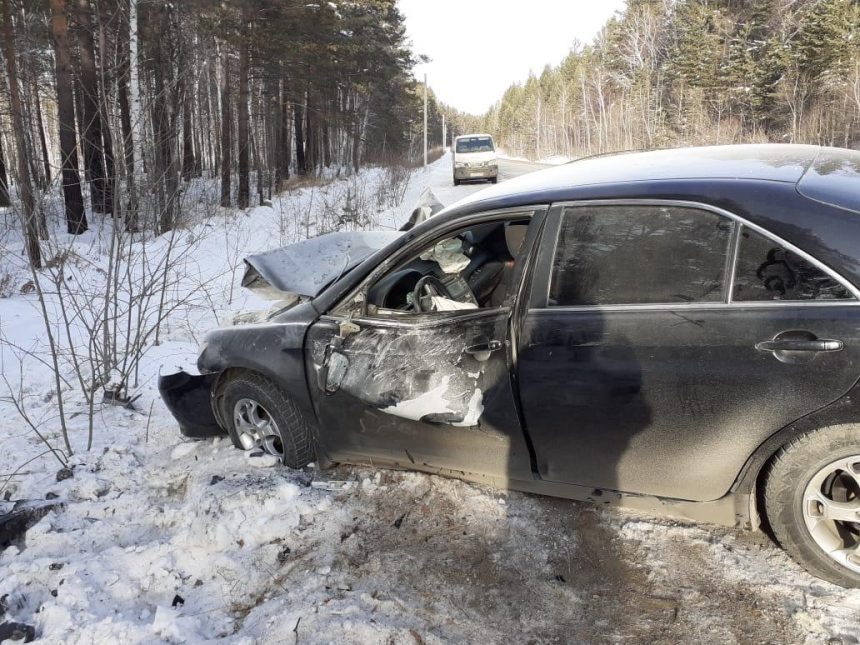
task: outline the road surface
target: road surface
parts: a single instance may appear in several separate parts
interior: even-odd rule
[[[502,158],[498,159],[500,177],[500,181],[507,180],[525,174],[546,168],[551,167],[551,165],[521,160],[507,159]]]
[[[441,203],[447,206],[471,194],[493,185],[486,181],[468,181],[457,186],[453,186],[453,172],[450,152],[446,152],[443,158],[431,166],[432,176],[428,184]],[[512,178],[549,167],[549,165],[526,161],[501,158],[497,160],[499,165],[499,181],[503,182]]]

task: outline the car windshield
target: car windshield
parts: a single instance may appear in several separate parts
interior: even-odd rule
[[[462,138],[457,140],[456,149],[457,153],[491,152],[494,152],[493,140],[489,137],[469,137],[467,138]]]

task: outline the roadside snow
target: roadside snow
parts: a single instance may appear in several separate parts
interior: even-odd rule
[[[559,165],[571,162],[576,159],[574,157],[570,157],[563,155],[553,155],[534,160],[521,156],[508,155],[503,149],[499,148],[497,151],[500,158],[515,161],[526,162],[541,165]]]
[[[88,643],[194,643],[220,639],[233,643],[324,643],[695,642],[856,643],[860,638],[860,592],[834,588],[807,575],[762,535],[681,524],[625,512],[609,512],[561,500],[498,491],[435,476],[360,468],[294,471],[234,449],[227,440],[185,441],[154,390],[157,374],[193,365],[202,333],[261,303],[238,287],[240,257],[311,235],[336,211],[346,193],[382,180],[383,172],[371,168],[356,181],[339,179],[323,188],[302,188],[280,196],[270,206],[201,220],[188,229],[196,244],[188,263],[188,281],[207,284],[206,301],[177,311],[166,323],[161,343],[151,348],[141,365],[134,409],[107,407],[97,413],[94,449],[82,452],[83,418],[73,417],[73,442],[78,451],[66,473],[44,451],[7,402],[0,400],[0,498],[61,503],[0,554],[0,619],[34,625],[41,642]],[[402,205],[376,214],[376,226],[397,229],[428,185],[445,205],[483,187],[479,185],[452,186],[449,154],[412,176]],[[32,295],[17,294],[0,301],[0,331],[19,347],[38,351],[45,340]],[[23,382],[29,408],[42,431],[56,441],[56,412],[49,372],[39,361],[27,359]],[[96,263],[101,251],[97,230],[76,241],[81,254]],[[10,380],[18,368],[11,346],[3,344],[0,365]]]

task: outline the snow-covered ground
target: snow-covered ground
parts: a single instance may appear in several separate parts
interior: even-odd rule
[[[563,155],[542,156],[538,159],[534,160],[521,156],[517,156],[506,153],[503,149],[499,148],[498,151],[498,156],[504,159],[508,159],[514,161],[520,161],[532,163],[544,166],[559,165],[568,163],[576,158]]]
[[[239,287],[238,259],[312,233],[343,207],[344,199],[384,181],[384,172],[372,168],[356,180],[336,180],[323,188],[306,187],[278,196],[273,205],[201,219],[187,228],[189,258],[179,279],[207,285],[204,295],[169,316],[159,345],[151,347],[141,363],[134,410],[107,406],[95,414],[94,447],[87,453],[84,417],[76,400],[69,400],[74,455],[66,471],[45,450],[0,391],[0,499],[58,503],[18,541],[0,552],[0,620],[30,624],[43,642],[96,643],[202,642],[219,639],[237,643],[656,642],[857,643],[860,639],[860,591],[843,590],[808,576],[763,535],[683,524],[622,511],[612,512],[561,500],[504,492],[433,476],[358,468],[293,471],[233,449],[226,439],[193,442],[182,438],[155,391],[157,373],[194,364],[201,333],[256,305]],[[25,401],[39,429],[55,442],[57,425],[51,371],[37,360],[45,340],[34,294],[19,292],[27,276],[13,267],[14,295],[0,300],[1,365],[7,377],[21,369],[9,341],[36,354],[23,356]],[[450,155],[411,176],[401,207],[381,208],[369,226],[397,227],[428,185],[445,204],[482,188],[478,185],[451,186]],[[97,267],[102,247],[97,229],[74,242],[81,255]]]

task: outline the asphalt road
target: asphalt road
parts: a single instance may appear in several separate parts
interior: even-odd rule
[[[452,180],[451,156],[449,151],[446,155],[447,160],[433,165],[433,175],[428,184],[441,203],[448,206],[469,195],[491,186],[489,182],[482,180],[466,181],[455,187]],[[522,175],[549,167],[549,165],[522,160],[498,158],[499,170],[499,181],[503,182]]]
[[[500,158],[498,162],[499,167],[500,181],[504,181],[525,174],[546,168],[551,167],[550,165],[521,160],[517,160]]]

